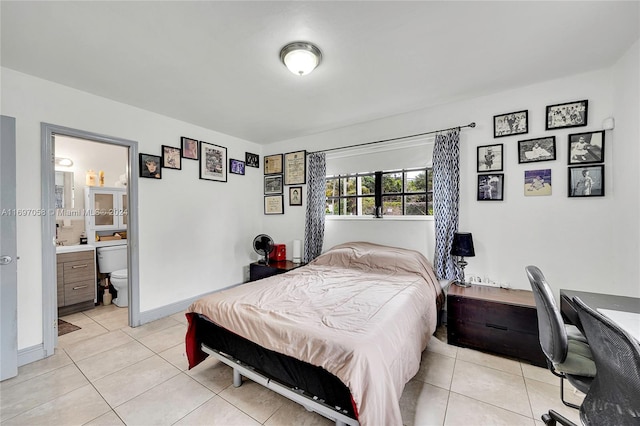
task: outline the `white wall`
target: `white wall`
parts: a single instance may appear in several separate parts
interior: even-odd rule
[[[508,283],[515,288],[530,289],[523,267],[533,263],[541,268],[556,291],[562,288],[636,296],[640,295],[638,260],[639,256],[638,207],[639,198],[638,149],[638,43],[622,59],[611,68],[538,84],[479,98],[453,103],[316,135],[281,142],[268,147],[266,154],[306,149],[310,151],[401,136],[476,122],[476,129],[464,129],[461,134],[461,183],[460,230],[473,232],[477,257],[470,258],[467,272]],[[617,129],[606,132],[605,153],[606,196],[583,199],[567,197],[567,134],[601,129],[603,119],[616,115]],[[325,237],[325,250],[335,243],[351,239],[391,243],[418,249],[433,259],[433,222],[380,222],[372,220],[328,222]],[[504,144],[505,201],[501,202],[476,202],[476,147],[496,143]],[[582,99],[589,99],[588,127],[545,131],[545,106]],[[557,138],[557,160],[549,162],[518,164],[517,140],[553,135]],[[304,237],[304,209],[289,208],[284,216],[265,218],[265,231],[281,242]],[[529,110],[529,134],[494,139],[492,125],[493,115],[525,109]],[[553,195],[545,197],[524,197],[523,192],[524,170],[552,168]]]
[[[140,287],[141,313],[243,281],[244,269],[253,257],[251,240],[261,230],[262,206],[262,169],[248,168],[245,176],[229,175],[227,184],[198,179],[198,162],[184,159],[182,171],[164,169],[162,180],[139,179]],[[243,159],[245,151],[261,153],[261,146],[186,123],[3,68],[1,78],[2,90],[1,113],[16,118],[17,134],[17,208],[40,208],[41,184],[40,151],[41,147],[40,124],[44,122],[111,136],[138,141],[139,152],[160,155],[162,144],[179,147],[181,135],[227,147],[229,158]],[[22,349],[42,343],[42,309],[41,226],[39,217],[17,217],[18,242],[18,348]]]

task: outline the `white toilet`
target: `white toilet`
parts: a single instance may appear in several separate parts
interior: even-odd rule
[[[117,291],[117,298],[113,299],[113,303],[118,307],[128,307],[128,286],[127,253],[127,245],[115,245],[117,246],[97,247],[98,268],[100,272],[110,275],[110,282]]]

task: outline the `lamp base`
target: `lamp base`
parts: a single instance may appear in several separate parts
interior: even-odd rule
[[[454,280],[454,284],[460,287],[470,287],[471,285],[470,283],[463,281],[456,280],[455,282]]]

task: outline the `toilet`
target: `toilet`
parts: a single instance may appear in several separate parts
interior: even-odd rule
[[[98,268],[101,273],[108,274],[110,282],[117,291],[117,297],[112,302],[119,307],[128,307],[128,274],[127,265],[127,245],[117,245],[113,246],[101,247],[97,248]]]

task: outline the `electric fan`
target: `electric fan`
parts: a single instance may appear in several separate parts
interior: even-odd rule
[[[268,264],[269,255],[274,249],[274,243],[273,239],[269,236],[265,234],[260,234],[254,238],[253,243],[253,247],[256,252],[264,257],[264,259],[259,261],[259,263]]]

